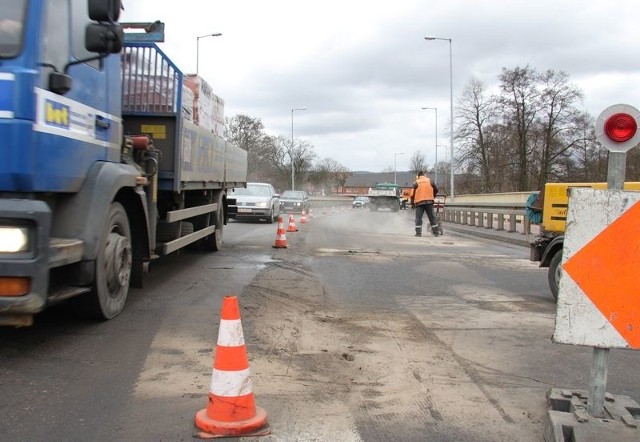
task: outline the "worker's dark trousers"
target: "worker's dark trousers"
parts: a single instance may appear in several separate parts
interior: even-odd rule
[[[429,202],[415,206],[415,222],[416,234],[421,234],[422,229],[423,217],[424,213],[426,212],[428,218],[432,229],[437,229],[437,222],[433,210],[433,202]]]

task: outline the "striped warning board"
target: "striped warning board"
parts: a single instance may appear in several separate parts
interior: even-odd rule
[[[640,287],[637,276],[640,259],[640,192],[631,192],[619,190],[600,190],[588,188],[576,188],[570,190],[566,234],[564,245],[555,329],[553,337],[554,342],[608,348],[623,348],[640,349]]]

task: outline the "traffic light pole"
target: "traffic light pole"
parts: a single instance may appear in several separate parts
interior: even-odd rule
[[[587,402],[587,411],[592,417],[604,417],[604,404],[608,372],[609,357],[610,349],[593,347],[592,364],[590,372],[589,392]],[[617,152],[609,151],[607,181],[607,186],[608,190],[622,190],[624,186],[626,163],[626,152]]]
[[[604,399],[607,388],[607,377],[609,369],[609,348],[604,348],[594,347],[591,362],[591,369],[589,372],[589,395],[587,399],[587,411],[591,416],[598,417],[604,416]],[[622,190],[624,187],[625,171],[627,163],[627,152],[614,152],[609,150],[609,161],[607,167],[607,190]]]

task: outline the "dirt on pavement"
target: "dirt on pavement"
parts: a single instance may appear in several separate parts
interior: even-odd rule
[[[478,370],[492,370],[467,361],[460,353],[473,350],[474,340],[447,342],[447,333],[438,333],[440,327],[436,322],[434,330],[425,326],[428,318],[418,318],[408,309],[392,312],[367,308],[341,308],[332,303],[325,289],[304,262],[294,256],[266,267],[243,292],[241,303],[245,325],[254,389],[258,404],[268,411],[273,433],[265,440],[352,441],[424,440],[441,441],[540,441],[542,436],[545,402],[539,382],[534,379],[508,379],[516,390],[533,386],[536,390],[534,405],[525,396],[514,397],[506,411],[503,398],[481,379]],[[465,307],[440,300],[432,307],[452,313]],[[553,318],[549,313],[542,320]]]

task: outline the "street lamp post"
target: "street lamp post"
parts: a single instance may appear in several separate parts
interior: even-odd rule
[[[305,108],[295,108],[291,109],[291,147],[290,151],[291,167],[291,189],[295,191],[295,179],[294,156],[294,130],[293,119],[294,111],[301,111],[306,110],[306,106]]]
[[[435,112],[435,168],[434,166],[435,172],[435,181],[436,187],[438,184],[438,157],[437,153],[438,149],[437,132],[438,125],[437,120],[437,108],[435,107],[422,107],[423,110],[434,110]]]
[[[394,156],[394,184],[397,184],[397,166],[396,160],[398,155],[402,155],[405,153],[395,153]]]
[[[443,145],[439,144],[441,145],[436,145],[436,149],[437,151],[438,147],[447,149],[445,148],[448,146],[444,145]],[[444,187],[446,188],[446,172],[445,170],[444,185],[445,183]],[[447,162],[447,158],[446,151],[445,149],[445,156],[444,161],[445,163]]]
[[[428,41],[440,40],[449,42],[450,74],[450,117],[451,121],[450,136],[450,154],[451,158],[450,163],[450,199],[452,203],[454,200],[454,141],[453,135],[454,131],[453,127],[454,123],[453,98],[453,90],[452,57],[452,38],[442,38],[425,36],[424,39]]]
[[[197,51],[196,70],[196,76],[198,76],[199,72],[199,41],[201,38],[212,37],[222,36],[222,34],[220,33],[213,33],[204,35],[197,37]]]

